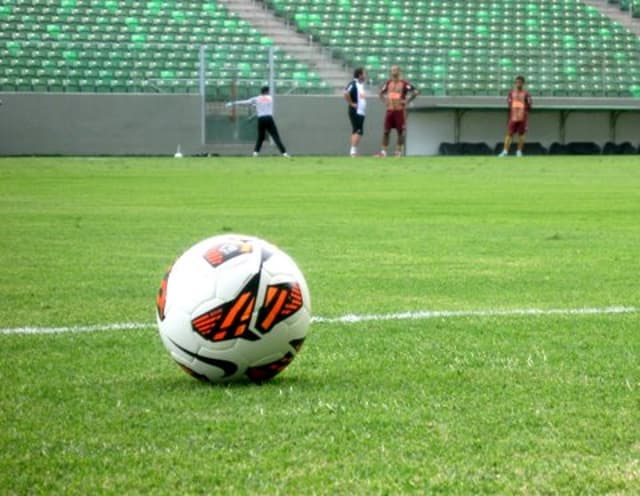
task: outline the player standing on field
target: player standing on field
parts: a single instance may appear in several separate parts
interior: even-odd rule
[[[227,108],[233,105],[251,105],[256,107],[256,111],[258,118],[258,135],[253,154],[253,156],[258,156],[268,131],[274,142],[284,157],[289,157],[279,135],[273,116],[273,98],[270,94],[270,90],[268,86],[262,86],[260,95],[249,99],[226,103]]]
[[[528,114],[532,106],[532,99],[528,91],[524,90],[525,80],[524,76],[517,76],[515,80],[515,89],[509,92],[507,99],[509,111],[509,120],[507,133],[505,137],[503,151],[498,155],[501,157],[507,156],[511,145],[514,133],[519,135],[517,146],[517,156],[521,158],[528,127]]]
[[[379,96],[385,104],[387,109],[384,124],[384,131],[382,143],[382,148],[378,156],[382,157],[386,157],[389,143],[389,137],[392,129],[396,129],[397,133],[397,141],[395,155],[402,156],[405,142],[407,114],[407,105],[417,97],[419,92],[411,83],[400,78],[400,67],[397,65],[393,65],[390,70],[391,77],[380,89]]]
[[[351,157],[357,156],[357,148],[363,133],[363,129],[366,111],[366,96],[364,86],[366,79],[366,71],[362,68],[357,68],[354,72],[354,78],[345,88],[344,93],[344,97],[348,104],[348,112],[349,118],[352,128],[350,153]]]

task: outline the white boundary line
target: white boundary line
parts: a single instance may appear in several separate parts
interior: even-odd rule
[[[364,322],[377,321],[423,320],[468,317],[530,316],[561,315],[590,315],[629,314],[640,313],[640,307],[626,306],[610,306],[597,308],[573,308],[539,309],[533,308],[511,309],[466,310],[452,311],[433,311],[429,310],[382,314],[349,314],[337,317],[327,317],[317,316],[312,318],[312,323],[323,324],[352,324]],[[100,325],[53,327],[34,327],[0,328],[0,335],[32,334],[31,335],[109,331],[116,331],[137,330],[153,328],[157,325],[151,322],[146,323],[138,322],[124,322]]]
[[[116,323],[100,325],[75,326],[53,327],[36,327],[0,328],[0,335],[27,334],[37,335],[44,334],[75,333],[106,331],[120,331],[145,329],[154,327],[156,324],[151,322],[147,323],[124,322],[122,323]]]
[[[467,317],[516,316],[570,315],[594,315],[636,313],[640,312],[640,308],[625,306],[609,306],[611,307],[595,308],[553,309],[537,309],[533,308],[523,309],[504,309],[445,311],[419,311],[383,314],[358,315],[352,314],[336,317],[314,317],[313,321],[319,323],[355,323],[373,321],[406,320],[422,320],[442,318]]]

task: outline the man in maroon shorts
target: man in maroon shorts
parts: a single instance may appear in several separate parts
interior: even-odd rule
[[[387,157],[387,152],[391,130],[396,128],[397,134],[397,142],[395,152],[395,156],[402,156],[405,141],[406,125],[406,108],[409,103],[418,96],[419,92],[411,83],[400,78],[400,67],[396,65],[391,67],[391,78],[381,88],[379,94],[387,109],[384,124],[384,131],[382,143],[382,148],[378,156],[383,157]]]
[[[507,156],[514,134],[518,134],[519,136],[517,147],[517,156],[521,158],[528,127],[528,114],[532,106],[532,101],[531,96],[528,91],[524,90],[525,80],[524,76],[517,76],[515,80],[515,89],[509,92],[507,100],[509,109],[509,120],[507,133],[505,137],[503,151],[498,155],[501,157]]]

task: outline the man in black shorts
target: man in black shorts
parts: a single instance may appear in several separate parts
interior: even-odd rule
[[[348,104],[348,114],[352,128],[350,154],[353,157],[357,156],[357,150],[363,131],[366,109],[366,96],[364,86],[366,79],[366,71],[362,68],[357,68],[354,72],[354,78],[345,88],[344,93],[344,97]]]
[[[270,134],[274,142],[284,157],[290,157],[285,148],[280,138],[273,116],[273,98],[270,93],[270,88],[267,86],[262,86],[260,95],[246,100],[241,100],[233,102],[229,102],[224,106],[229,107],[236,105],[250,105],[255,107],[258,118],[258,135],[253,154],[254,158],[259,155],[262,145],[266,137],[267,132]]]

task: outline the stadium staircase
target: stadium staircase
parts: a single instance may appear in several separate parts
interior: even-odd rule
[[[640,36],[640,1],[635,10],[630,10],[633,8],[629,1],[615,2],[608,0],[583,0],[584,3],[597,9],[604,15],[616,22],[622,25],[637,36]]]
[[[352,76],[351,71],[342,63],[338,62],[328,54],[325,48],[308,36],[297,31],[292,25],[276,15],[272,11],[265,8],[263,3],[252,0],[225,0],[223,3],[229,11],[248,22],[263,34],[273,40],[274,44],[293,56],[299,61],[305,63],[337,92],[342,93],[342,89],[346,83]]]

